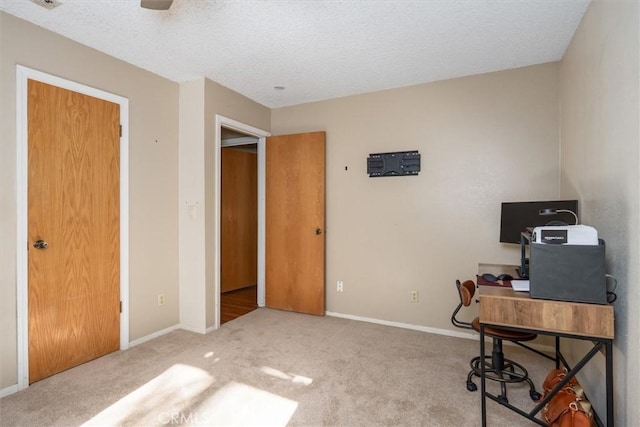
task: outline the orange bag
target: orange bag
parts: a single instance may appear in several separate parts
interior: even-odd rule
[[[591,427],[595,425],[589,402],[583,400],[583,392],[576,378],[572,377],[545,406],[543,410],[543,416],[545,421],[552,427]],[[566,377],[567,373],[567,369],[554,369],[548,374],[543,383],[544,396],[546,397],[556,385]]]
[[[595,425],[593,417],[591,413],[585,411],[575,393],[571,388],[563,388],[554,396],[544,408],[543,413],[545,421],[552,427],[591,427]]]
[[[567,374],[567,370],[563,368],[555,369],[550,372],[545,379],[542,386],[544,391],[545,396],[560,382],[565,378]],[[579,386],[577,379],[573,376],[564,387],[570,387]]]

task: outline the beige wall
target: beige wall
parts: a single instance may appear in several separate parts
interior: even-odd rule
[[[211,214],[207,216],[205,230],[206,278],[206,289],[207,315],[206,322],[207,328],[214,326],[215,320],[214,306],[219,297],[214,291],[215,285],[214,277],[215,273],[213,260],[215,256],[215,241],[218,237],[214,233],[215,226],[213,212],[219,196],[215,190],[215,175],[220,173],[216,166],[220,153],[214,151],[214,143],[219,131],[215,125],[216,115],[220,115],[264,131],[269,132],[271,127],[271,110],[213,81],[206,79],[205,85],[205,202],[207,209]]]
[[[204,159],[203,155],[205,143],[204,130],[205,126],[204,107],[204,78],[180,84],[180,103],[179,186],[179,287],[180,323],[183,328],[204,334],[206,328],[205,297],[205,273],[204,228],[206,213],[204,203]],[[196,217],[190,218],[188,209],[193,209]]]
[[[128,98],[130,111],[130,183],[130,339],[134,340],[178,323],[178,265],[177,261],[178,149],[178,85],[174,83],[4,13],[0,11],[1,66],[0,127],[1,211],[0,234],[0,390],[12,386],[17,383],[16,322],[16,63]],[[158,293],[165,293],[167,304],[161,308],[157,304]]]
[[[458,302],[454,279],[475,278],[478,262],[519,263],[519,246],[498,243],[501,202],[554,199],[559,195],[558,124],[557,62],[536,66],[330,100],[272,110],[272,131],[274,135],[320,130],[327,131],[327,233],[327,311],[442,329],[455,329],[448,319]],[[422,162],[420,175],[411,177],[369,178],[366,173],[366,159],[369,153],[410,150],[420,150]],[[419,304],[409,302],[410,290],[419,290]],[[344,293],[336,292],[336,280],[344,280]]]
[[[640,127],[639,93],[640,33],[638,21],[640,16],[638,1],[592,1],[562,61],[560,70],[561,120],[562,196],[580,199],[583,222],[596,228],[607,244],[607,271],[618,279],[617,295],[619,299],[615,302],[616,336],[614,352],[616,425],[640,426],[640,409],[637,404],[637,397],[640,393],[638,360],[640,360],[640,332],[639,239]],[[583,381],[600,414],[605,414],[603,380],[604,361],[600,360],[598,364],[588,366]],[[575,345],[575,351],[584,350],[584,346]]]
[[[218,297],[215,293],[215,270],[214,266],[215,252],[215,209],[217,198],[215,183],[215,176],[218,172],[216,164],[219,153],[215,152],[214,146],[218,132],[216,128],[216,114],[268,132],[270,128],[270,110],[238,93],[207,79],[199,79],[181,84],[180,103],[180,195],[179,199],[180,245],[180,322],[183,327],[198,332],[204,332],[215,325],[215,305]],[[197,215],[195,219],[189,219],[188,210],[189,205],[197,206]]]

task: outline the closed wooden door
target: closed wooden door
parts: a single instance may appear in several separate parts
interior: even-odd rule
[[[221,171],[221,293],[257,285],[257,265],[258,253],[257,246],[258,206],[257,153],[231,147],[226,147],[221,150],[222,154]]]
[[[119,171],[120,124],[119,108],[116,104],[29,79],[28,86],[28,315],[29,382],[33,382],[119,349],[120,312]]]
[[[325,132],[310,133],[269,137],[266,142],[266,208],[265,300],[267,307],[324,316],[325,303]]]

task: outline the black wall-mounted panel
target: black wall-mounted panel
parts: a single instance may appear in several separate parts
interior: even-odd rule
[[[370,154],[367,160],[367,172],[370,177],[405,176],[406,175],[418,175],[420,168],[420,155],[418,151],[412,151],[385,153],[380,153]]]

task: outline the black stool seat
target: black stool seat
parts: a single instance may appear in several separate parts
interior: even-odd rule
[[[489,326],[485,326],[485,334],[491,337],[495,337],[501,339],[522,341],[524,342],[533,340],[537,338],[537,335],[534,333],[525,332],[521,331],[516,331],[494,327]],[[479,317],[476,317],[471,323],[472,328],[479,333],[480,331],[480,324]]]

